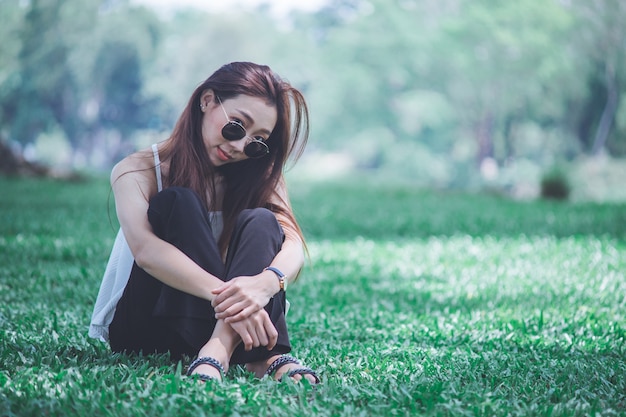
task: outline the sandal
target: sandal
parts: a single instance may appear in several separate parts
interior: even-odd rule
[[[292,356],[287,355],[283,355],[278,358],[270,365],[265,373],[265,376],[270,376],[276,372],[279,368],[287,364],[293,364],[302,365],[300,361]],[[285,377],[286,376],[290,378],[296,375],[311,375],[315,380],[315,384],[319,384],[321,382],[319,377],[315,371],[307,367],[302,366],[287,372],[281,376],[279,382],[282,382]]]
[[[200,373],[192,374],[193,371],[200,365],[204,364],[209,365],[213,367],[219,371],[222,379],[224,378],[224,369],[220,362],[215,359],[211,357],[199,357],[190,364],[186,374],[188,377],[195,376],[199,379],[204,382],[217,379],[215,377]]]

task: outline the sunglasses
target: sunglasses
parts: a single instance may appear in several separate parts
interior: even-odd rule
[[[263,157],[269,154],[269,148],[262,137],[252,137],[248,136],[246,131],[241,122],[234,120],[230,120],[219,96],[216,96],[227,119],[227,123],[223,127],[221,133],[225,140],[232,141],[236,141],[247,137],[250,141],[245,145],[244,150],[245,155],[252,159],[255,159]]]

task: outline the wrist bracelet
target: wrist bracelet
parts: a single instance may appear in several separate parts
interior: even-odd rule
[[[281,272],[278,268],[270,266],[266,268],[265,267],[264,271],[268,270],[274,272],[276,275],[279,281],[280,291],[286,291],[287,286],[287,282],[285,279],[285,274]]]

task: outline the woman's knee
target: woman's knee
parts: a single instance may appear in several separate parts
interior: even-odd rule
[[[175,186],[167,188],[157,194],[150,199],[149,206],[149,210],[153,211],[159,214],[168,216],[177,211],[182,211],[186,213],[196,211],[204,212],[203,204],[198,195],[192,190],[188,188]]]
[[[261,208],[245,209],[239,215],[237,221],[239,227],[245,226],[247,228],[253,227],[262,230],[277,230],[282,231],[274,213],[268,209],[260,207]]]
[[[205,210],[199,196],[192,190],[188,188],[173,186],[165,189],[154,196],[150,199],[148,211],[148,219],[156,234],[160,236],[172,221],[176,222],[176,219],[184,219],[188,220],[196,218],[199,220],[203,219],[205,215]]]
[[[235,228],[234,235],[248,238],[253,236],[256,239],[269,239],[277,245],[281,245],[284,239],[284,233],[282,227],[278,222],[274,213],[268,209],[264,208],[244,209],[238,216]]]

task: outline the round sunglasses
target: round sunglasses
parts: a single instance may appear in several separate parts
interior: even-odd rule
[[[262,137],[252,137],[248,136],[246,131],[241,122],[234,120],[230,120],[224,108],[221,100],[219,96],[217,96],[218,100],[227,120],[221,131],[223,138],[229,141],[236,141],[247,137],[249,141],[244,147],[244,151],[245,155],[252,159],[255,159],[263,157],[269,154],[269,148],[265,142],[264,142]]]

